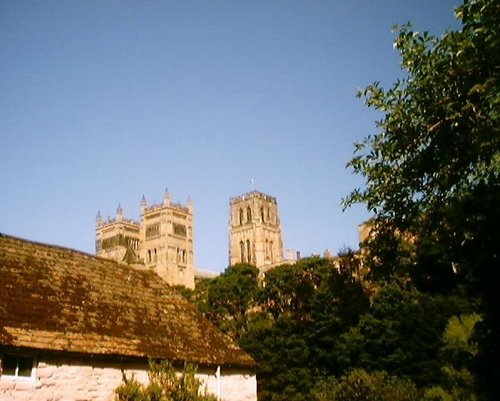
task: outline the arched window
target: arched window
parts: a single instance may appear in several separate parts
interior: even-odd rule
[[[273,241],[270,241],[270,258],[273,262],[274,258],[273,242]]]
[[[243,209],[240,208],[239,211],[239,224],[242,225],[243,225]]]
[[[244,263],[245,261],[245,245],[243,241],[241,241],[240,244],[240,259],[241,263]]]
[[[269,258],[269,241],[267,238],[265,241],[265,257],[267,261]]]
[[[252,258],[251,245],[250,240],[248,240],[246,241],[247,251],[247,261],[248,263],[252,263]]]
[[[251,208],[249,207],[247,207],[247,221],[249,224],[252,220],[252,215]]]
[[[260,210],[261,216],[261,222],[264,223],[265,221],[264,213],[264,209],[262,206]]]
[[[151,250],[148,250],[148,255],[147,253],[148,257],[149,258],[147,258],[149,263],[151,263],[152,258],[151,257]]]

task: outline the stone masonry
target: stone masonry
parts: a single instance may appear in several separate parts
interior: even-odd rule
[[[239,263],[248,263],[253,265],[263,272],[274,266],[283,262],[283,246],[280,219],[276,198],[257,191],[252,192],[239,196],[230,199],[230,218],[229,229],[230,233],[229,248],[229,260],[230,266]]]
[[[194,288],[193,215],[193,204],[189,199],[187,205],[183,205],[172,202],[170,194],[166,190],[162,204],[149,206],[144,196],[141,202],[141,221],[125,219],[120,205],[117,210],[116,218],[104,221],[98,212],[96,224],[96,255],[139,267],[143,267],[153,270],[169,284],[174,285],[183,285],[189,288]]]

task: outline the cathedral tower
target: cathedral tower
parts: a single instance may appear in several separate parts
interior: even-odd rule
[[[96,255],[102,257],[115,260],[120,262],[133,263],[137,262],[140,242],[140,223],[136,221],[124,218],[122,206],[118,205],[115,219],[109,219],[104,222],[99,212],[96,219]]]
[[[153,270],[170,285],[183,285],[189,288],[194,288],[193,216],[193,206],[190,199],[186,205],[172,203],[170,194],[166,190],[163,202],[159,204],[148,206],[146,199],[143,197],[141,203],[141,222],[124,219],[122,207],[118,206],[116,218],[103,221],[99,213],[97,217],[96,230],[96,254],[103,257]]]
[[[155,270],[164,280],[173,285],[183,285],[189,288],[194,288],[193,216],[193,206],[190,199],[186,206],[172,202],[170,194],[166,190],[162,204],[149,206],[144,198],[141,203],[141,238],[140,255],[146,266]]]
[[[283,244],[277,203],[276,198],[257,191],[253,191],[244,195],[230,198],[230,217],[229,262],[231,266],[237,263],[249,263],[263,271],[283,262]]]

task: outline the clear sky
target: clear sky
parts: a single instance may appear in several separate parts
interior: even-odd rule
[[[195,206],[195,255],[197,268],[220,271],[227,267],[229,197],[250,191],[252,178],[256,189],[278,198],[285,248],[292,248],[306,255],[338,250],[345,246],[357,248],[357,225],[369,216],[360,205],[343,213],[339,201],[363,181],[344,168],[353,151],[353,143],[376,130],[374,122],[378,117],[355,97],[357,90],[379,80],[386,88],[400,75],[398,52],[393,49],[392,25],[412,21],[415,29],[440,35],[448,28],[458,28],[452,12],[459,0],[245,1],[119,1],[115,0],[49,1],[0,0],[0,232],[94,253],[96,213],[113,217],[120,202],[127,217],[138,219],[142,194],[151,203],[161,203],[166,186],[175,201],[184,203],[190,195]]]

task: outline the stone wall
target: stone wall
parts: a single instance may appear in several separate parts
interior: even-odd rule
[[[142,383],[147,383],[147,364],[141,364],[102,362],[83,359],[71,359],[59,357],[45,357],[38,359],[35,379],[13,379],[0,377],[0,400],[5,401],[110,401],[114,399],[114,389],[122,383],[122,371],[129,377],[133,376]],[[255,373],[221,369],[220,382],[217,386],[216,369],[199,369],[198,377],[205,383],[206,390],[216,395],[219,388],[222,401],[257,401]]]

